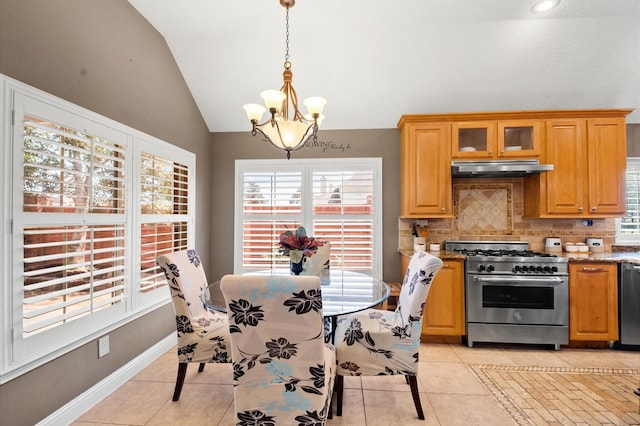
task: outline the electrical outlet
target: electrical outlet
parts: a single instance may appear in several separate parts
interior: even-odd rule
[[[423,227],[427,227],[428,225],[428,220],[426,219],[420,219],[415,221],[416,224]]]
[[[98,357],[101,358],[108,354],[109,352],[109,336],[107,335],[98,339]]]

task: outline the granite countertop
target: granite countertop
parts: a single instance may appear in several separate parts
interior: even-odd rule
[[[564,252],[557,254],[568,258],[570,262],[598,262],[621,263],[629,263],[640,264],[640,252],[615,252],[593,253],[569,253]]]
[[[629,263],[640,264],[640,252],[614,252],[592,253],[579,253],[557,252],[548,252],[566,258],[571,262],[598,262],[621,263]],[[456,252],[443,250],[439,252],[428,252],[431,254],[445,260],[465,260],[466,256]],[[403,255],[411,257],[414,253],[414,251],[409,249],[402,249],[398,251]]]
[[[428,252],[431,254],[443,260],[465,260],[466,256],[456,252],[442,250],[438,252]],[[408,249],[400,249],[399,251],[402,255],[410,257],[414,255],[414,250]]]

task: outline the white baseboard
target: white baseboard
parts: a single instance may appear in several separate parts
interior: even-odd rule
[[[70,424],[95,405],[111,394],[154,361],[176,345],[178,339],[174,332],[104,379],[99,382],[37,424],[36,426],[63,425]]]

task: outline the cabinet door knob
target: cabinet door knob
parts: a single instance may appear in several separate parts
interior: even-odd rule
[[[582,212],[583,211],[583,207],[579,207],[578,210],[578,211]]]
[[[592,211],[596,211],[598,208],[599,207],[595,206],[591,208]]]
[[[441,210],[443,212],[447,211],[446,210],[446,208],[442,207]]]

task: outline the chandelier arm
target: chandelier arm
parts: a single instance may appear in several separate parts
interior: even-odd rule
[[[256,132],[260,132],[264,137],[268,141],[273,145],[278,148],[287,151],[295,151],[301,148],[311,139],[317,142],[317,134],[318,126],[314,124],[309,125],[299,141],[292,147],[285,147],[278,145],[272,141],[268,134],[263,131],[262,127],[266,125],[271,125],[276,127],[280,140],[283,140],[283,136],[281,132],[280,128],[277,122],[273,125],[269,120],[255,127]],[[313,130],[309,133],[310,129]]]

